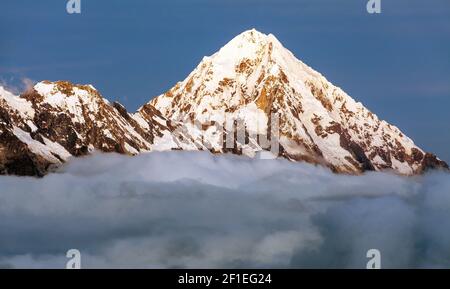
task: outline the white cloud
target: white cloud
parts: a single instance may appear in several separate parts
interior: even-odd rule
[[[436,172],[422,177],[409,178],[379,173],[371,173],[358,177],[333,174],[324,168],[281,160],[252,160],[236,156],[215,156],[200,152],[168,152],[144,154],[134,157],[101,154],[74,160],[58,172],[42,179],[9,177],[0,177],[0,267],[48,267],[65,268],[65,251],[75,247],[82,252],[82,267],[149,268],[192,267],[212,268],[225,267],[365,267],[367,250],[371,248],[381,249],[383,267],[450,267],[450,179],[448,174]]]

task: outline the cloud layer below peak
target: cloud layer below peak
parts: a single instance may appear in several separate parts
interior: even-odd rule
[[[324,168],[281,160],[253,160],[232,155],[216,156],[200,152],[167,152],[145,154],[134,157],[101,154],[74,160],[57,172],[42,179],[10,177],[0,177],[0,267],[35,268],[65,268],[67,249],[75,248],[81,251],[83,268],[240,268],[244,267],[297,268],[365,268],[367,262],[366,251],[372,248],[381,250],[382,268],[450,267],[450,174],[435,172],[419,177],[402,177],[384,173],[369,173],[362,176],[337,175]]]

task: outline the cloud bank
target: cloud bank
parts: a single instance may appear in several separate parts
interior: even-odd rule
[[[370,173],[360,176],[337,175],[324,168],[281,160],[252,160],[232,155],[216,156],[200,152],[158,152],[133,157],[101,154],[74,160],[57,172],[42,179],[10,177],[0,177],[0,268],[65,268],[65,252],[73,247],[81,251],[83,268],[357,268],[365,268],[367,262],[366,251],[372,248],[380,249],[382,268],[450,268],[450,174],[436,171],[420,177],[408,178],[382,173]]]

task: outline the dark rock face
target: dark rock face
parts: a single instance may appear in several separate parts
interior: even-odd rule
[[[22,142],[14,135],[8,131],[4,131],[0,136],[0,174],[9,174],[23,176],[43,176],[48,171],[52,164],[52,163],[46,160],[40,156],[31,152],[27,146],[27,145]]]
[[[441,160],[440,160],[434,155],[430,153],[426,153],[422,161],[422,171],[425,171],[423,172],[433,169],[438,169],[449,170],[449,167],[447,163]]]

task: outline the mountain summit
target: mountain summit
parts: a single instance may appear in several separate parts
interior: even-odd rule
[[[447,164],[418,147],[396,127],[382,120],[318,73],[300,61],[272,35],[265,35],[253,29],[238,35],[212,56],[204,58],[190,75],[165,93],[155,98],[134,113],[130,113],[119,103],[110,103],[91,85],[76,85],[64,81],[39,83],[18,97],[0,87],[0,174],[41,175],[71,158],[87,154],[95,150],[123,153],[134,155],[155,150],[209,150],[214,153],[224,153],[229,152],[254,157],[266,153],[272,157],[281,157],[294,161],[303,161],[326,166],[339,173],[359,173],[370,170],[392,170],[397,173],[407,175],[417,174],[431,168],[448,168]],[[274,141],[278,149],[273,150]]]
[[[248,132],[247,143],[238,145],[241,152],[249,156],[254,156],[260,149],[258,138],[252,139],[251,135],[264,134],[268,135],[271,122],[271,115],[277,115],[279,119],[279,133],[280,155],[291,160],[323,164],[337,172],[356,173],[368,170],[381,170],[390,169],[401,174],[417,174],[428,168],[446,166],[442,161],[418,148],[414,143],[397,128],[383,121],[320,74],[300,61],[271,34],[265,35],[253,29],[238,35],[212,56],[204,58],[194,71],[184,80],[164,94],[149,102],[168,119],[179,119],[181,115],[188,115],[202,123],[207,123],[199,133],[197,125],[189,132],[193,135],[200,134],[208,139],[215,151],[224,152],[223,138],[216,134],[216,127],[207,124],[211,121],[222,122],[226,119],[242,119]]]

